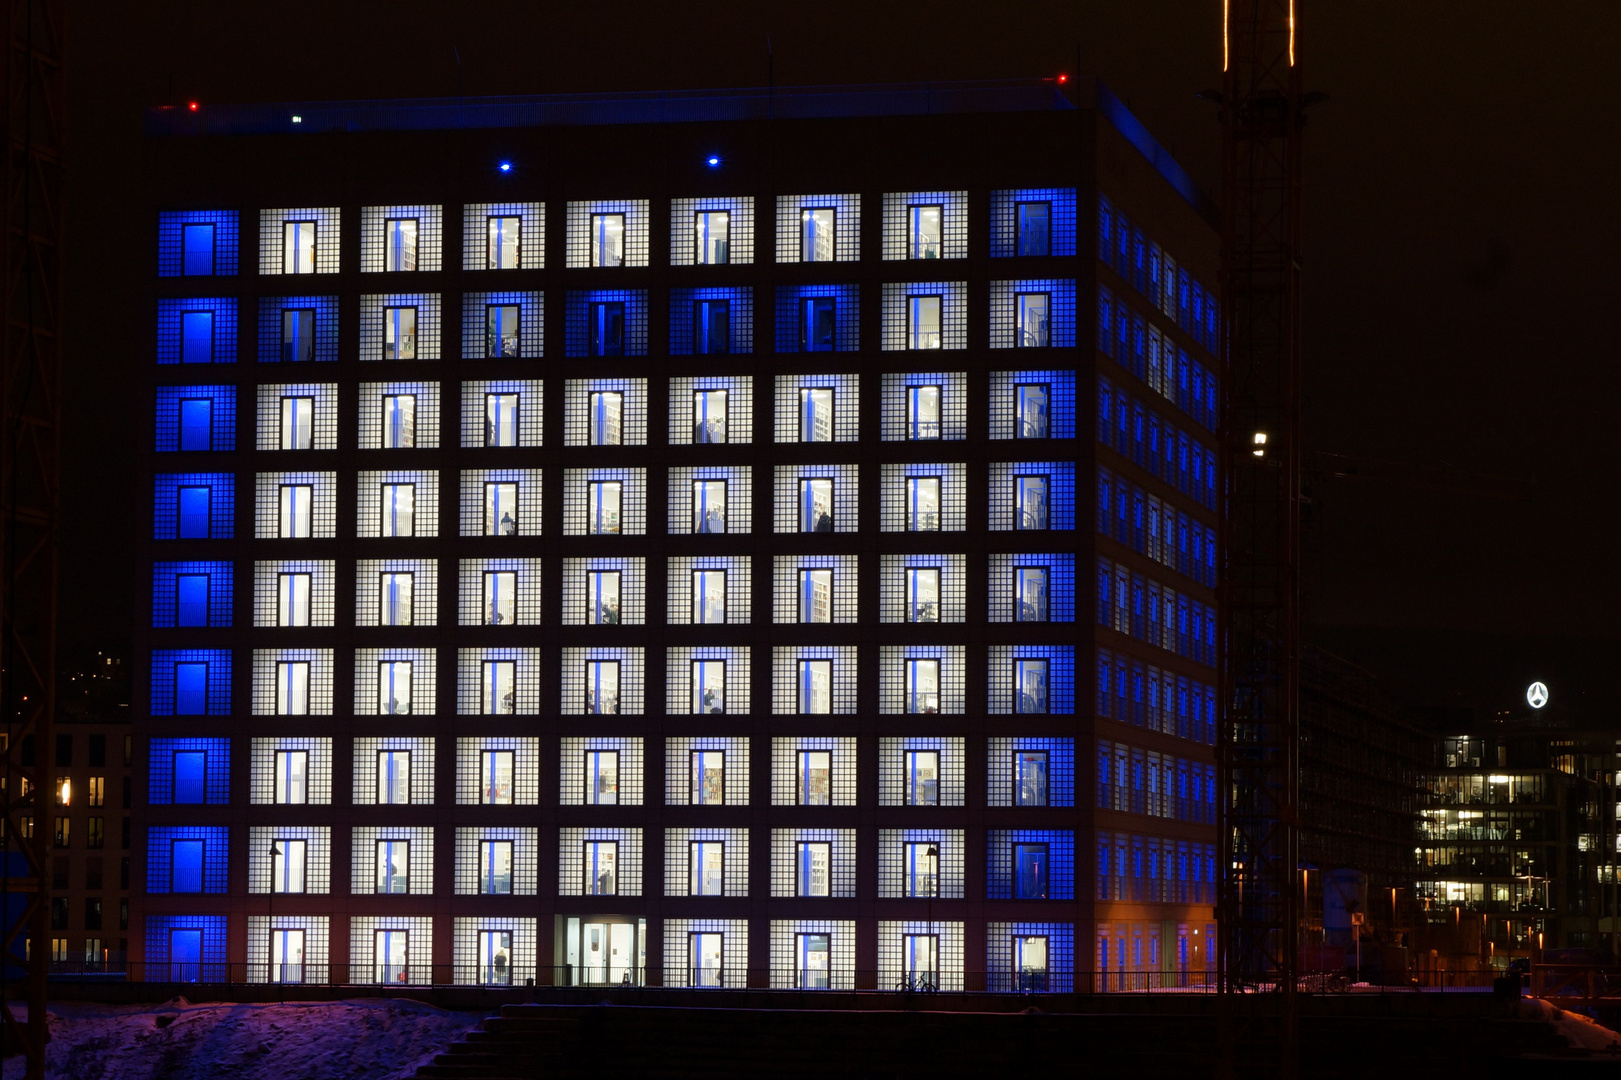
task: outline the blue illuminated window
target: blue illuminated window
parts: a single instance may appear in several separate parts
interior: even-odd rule
[[[190,451],[228,451],[234,449],[236,392],[233,386],[209,385],[175,386],[157,386],[155,393],[155,449],[159,452]]]
[[[1044,658],[1020,658],[1013,661],[1014,712],[1022,714],[1045,714],[1049,712],[1048,677],[1048,660]]]
[[[594,302],[590,307],[590,356],[620,356],[624,354],[624,330],[625,314],[623,302],[614,301]]]
[[[641,290],[599,290],[587,292],[569,292],[566,299],[566,353],[572,357],[599,356],[646,356],[647,342],[648,294]]]
[[[297,362],[330,362],[338,360],[338,302],[335,296],[302,296],[298,297],[265,297],[259,301],[259,341],[258,358],[260,363]]]
[[[173,803],[183,805],[200,805],[206,803],[206,775],[207,753],[202,750],[178,750],[173,752]]]
[[[1046,843],[1019,843],[1014,845],[1013,857],[1014,863],[1014,896],[1018,899],[1047,899],[1049,895],[1049,878],[1050,870],[1049,847]]]
[[[858,289],[853,285],[780,286],[777,293],[776,332],[775,350],[780,353],[815,351],[854,351],[858,345]]]
[[[179,401],[179,431],[178,448],[182,451],[206,451],[212,448],[213,398],[187,398]]]
[[[154,628],[224,626],[231,625],[230,597],[232,582],[232,565],[228,562],[199,561],[195,562],[159,562],[153,566],[152,624]]]
[[[172,840],[170,891],[176,893],[203,893],[204,840]]]
[[[150,742],[147,756],[149,789],[148,801],[153,805],[190,804],[226,805],[229,800],[229,740],[224,738],[181,738],[155,737]]]
[[[1016,202],[1017,250],[1019,255],[1041,257],[1049,255],[1051,251],[1051,202]]]
[[[835,351],[836,343],[836,329],[837,325],[835,301],[833,297],[806,297],[800,303],[800,349],[805,352]]]
[[[174,664],[175,698],[175,715],[207,715],[208,665],[206,661],[184,661]]]
[[[179,627],[206,627],[209,623],[209,575],[205,573],[184,573],[176,575],[176,608],[175,625]]]
[[[520,304],[487,304],[486,309],[486,358],[516,358],[520,353]]]
[[[236,211],[182,211],[160,213],[158,223],[158,277],[193,276],[235,276],[238,270],[239,217]]]
[[[237,300],[228,298],[161,299],[158,304],[156,359],[159,364],[193,364],[230,363],[235,361],[237,324]]]
[[[178,488],[178,513],[177,536],[181,539],[207,539],[210,535],[211,501],[212,487],[199,485],[186,485]]]
[[[228,650],[154,650],[151,655],[150,715],[225,715],[229,710],[230,663]]]
[[[214,272],[215,238],[215,225],[211,223],[189,223],[182,226],[183,276],[211,276]]]
[[[1035,189],[994,190],[990,194],[989,216],[990,232],[990,256],[994,258],[1021,257],[1070,256],[1077,255],[1077,193],[1075,188],[1039,188]]]
[[[730,301],[725,299],[695,301],[693,307],[693,317],[694,355],[725,355],[731,351],[730,318]]]

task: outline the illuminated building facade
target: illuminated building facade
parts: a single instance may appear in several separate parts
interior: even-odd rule
[[[1216,238],[1209,201],[1105,87],[1045,83],[152,111],[147,120],[156,186],[151,263],[152,515],[143,534],[153,581],[136,686],[140,908],[132,939],[154,977],[340,982],[1081,990],[1200,980],[1209,965],[1215,878]]]

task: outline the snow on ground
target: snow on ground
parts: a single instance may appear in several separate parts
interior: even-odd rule
[[[47,1069],[53,1080],[368,1080],[401,1080],[480,1020],[485,1013],[455,1012],[407,999],[359,999],[343,1001],[245,1004],[225,1003],[190,1004],[178,998],[166,1004],[117,1006],[67,1002],[50,1005]],[[17,1056],[4,1061],[3,1080],[22,1078],[24,1058]],[[16,1003],[19,1016],[27,1009]]]

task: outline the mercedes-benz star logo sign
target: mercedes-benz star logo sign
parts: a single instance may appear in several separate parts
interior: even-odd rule
[[[1533,709],[1540,709],[1547,704],[1549,697],[1549,690],[1542,682],[1538,681],[1533,683],[1528,687],[1525,698]]]

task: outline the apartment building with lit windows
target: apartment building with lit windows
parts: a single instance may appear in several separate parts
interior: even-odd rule
[[[146,117],[155,190],[147,280],[153,318],[137,349],[152,386],[145,460],[154,507],[138,541],[150,555],[136,694],[138,908],[131,938],[149,978],[299,982],[1082,991],[1199,981],[1210,964],[1215,872],[1216,238],[1209,200],[1101,83],[1048,82],[156,109]]]

